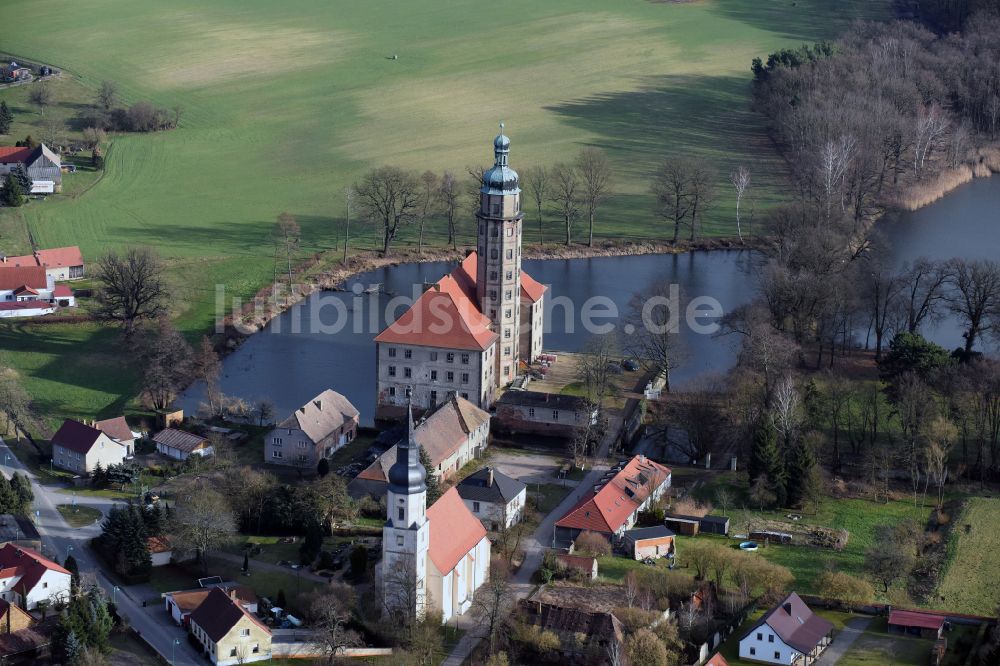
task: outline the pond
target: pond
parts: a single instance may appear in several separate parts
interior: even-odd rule
[[[405,304],[393,309],[391,299],[419,295],[422,283],[435,281],[454,267],[444,262],[391,266],[359,275],[348,286],[382,284],[386,293],[321,292],[276,318],[264,331],[254,335],[223,361],[222,392],[254,402],[265,397],[273,401],[279,419],[328,387],[345,394],[361,411],[363,423],[371,423],[375,399],[374,336],[400,312]],[[579,352],[591,336],[581,320],[588,301],[599,313],[615,307],[620,316],[627,316],[634,295],[662,282],[679,285],[681,309],[696,297],[711,297],[726,313],[756,296],[755,254],[748,251],[722,250],[681,254],[524,261],[523,269],[548,287],[545,349]],[[879,223],[900,266],[922,256],[934,259],[966,258],[1000,258],[1000,178],[976,180],[920,211],[891,215]],[[736,339],[697,333],[682,322],[680,328],[681,359],[672,379],[675,386],[682,387],[726,372],[735,361]],[[961,343],[961,327],[953,318],[948,317],[924,330],[927,336],[950,350]],[[196,383],[179,400],[180,407],[193,414],[203,399],[204,387]],[[619,318],[611,316],[598,322],[620,324]]]

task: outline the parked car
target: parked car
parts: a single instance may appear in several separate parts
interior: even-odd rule
[[[637,371],[639,368],[639,364],[633,359],[624,359],[621,363],[621,367],[625,370],[631,372]]]

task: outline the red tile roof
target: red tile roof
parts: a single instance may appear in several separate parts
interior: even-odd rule
[[[427,517],[430,522],[430,534],[429,555],[437,570],[443,575],[453,570],[456,566],[487,534],[482,524],[466,507],[456,489],[452,487],[439,498],[427,511]]]
[[[897,610],[891,610],[888,622],[891,625],[895,625],[907,627],[917,627],[923,629],[931,629],[938,630],[943,627],[945,620],[944,616],[913,611]]]
[[[9,543],[0,548],[0,569],[5,571],[13,569],[18,570],[22,578],[15,584],[18,590],[25,595],[36,586],[46,571],[50,570],[69,575],[71,573],[55,562],[30,549],[16,546]]]
[[[48,286],[47,276],[43,267],[35,266],[12,266],[0,264],[0,290],[12,290],[24,286],[32,287],[36,289],[46,289]]]
[[[33,300],[35,301],[11,302],[0,302],[0,311],[28,310],[31,309],[43,309],[52,310],[56,307],[45,301]]]
[[[32,152],[32,148],[11,146],[4,146],[0,148],[0,163],[8,164],[13,163],[20,163],[26,160]]]
[[[85,264],[79,247],[75,246],[38,250],[34,253],[40,264],[49,268],[81,266]]]
[[[538,282],[522,270],[521,277],[521,296],[528,299],[533,303],[537,303],[547,290],[546,286]]]
[[[220,588],[212,588],[204,600],[190,616],[190,622],[197,624],[209,637],[212,641],[217,643],[229,633],[243,617],[249,618],[270,635],[271,631],[259,620],[250,613]]]
[[[719,653],[714,655],[706,662],[704,666],[729,666],[728,661]]]
[[[11,266],[26,266],[35,267],[40,265],[37,259],[34,255],[25,255],[21,256],[8,256],[0,266],[4,265]]]
[[[71,288],[65,285],[56,285],[53,291],[53,298],[67,298],[73,296],[73,292]]]
[[[115,418],[99,421],[94,424],[95,428],[103,432],[113,439],[120,441],[130,440],[134,439],[132,432],[124,416],[120,416]]]
[[[35,289],[31,287],[27,286],[21,286],[13,292],[15,296],[19,296],[25,294],[38,295],[39,292]]]
[[[85,455],[89,452],[102,433],[100,430],[71,419],[67,419],[51,439],[51,443],[79,453]]]
[[[639,455],[632,458],[626,466],[599,489],[596,493],[592,490],[584,494],[580,501],[555,523],[557,527],[594,531],[608,534],[617,532],[652,492],[662,484],[670,475],[670,469],[643,456]]]
[[[150,553],[163,553],[172,551],[172,547],[169,542],[165,537],[149,537],[147,540],[147,545]]]

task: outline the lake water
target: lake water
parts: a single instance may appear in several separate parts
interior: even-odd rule
[[[375,399],[374,336],[387,324],[387,307],[392,298],[419,294],[422,283],[435,281],[453,268],[451,263],[437,262],[384,268],[357,276],[348,286],[382,283],[387,293],[375,295],[333,291],[316,294],[273,321],[265,330],[252,336],[223,362],[222,391],[252,401],[269,397],[281,418],[328,387],[345,394],[361,410],[363,423],[371,423]],[[625,317],[633,296],[662,281],[679,285],[682,308],[693,298],[705,296],[715,299],[726,313],[757,295],[753,253],[745,251],[714,251],[681,254],[524,261],[524,270],[549,287],[547,306],[546,350],[579,351],[591,336],[581,323],[581,311],[589,299],[597,311],[605,312],[611,303]],[[972,258],[1000,258],[1000,178],[976,180],[927,208],[886,219],[880,224],[900,265],[922,256],[939,259],[961,256]],[[680,387],[726,372],[735,361],[736,339],[695,333],[682,321],[680,328],[681,361],[671,380]],[[956,321],[947,319],[924,333],[950,350],[961,343],[960,329]],[[196,383],[179,399],[179,405],[192,414],[203,399],[204,387]],[[557,299],[570,301],[574,316],[567,316],[565,307],[554,305]],[[611,316],[596,323],[621,323]],[[388,317],[390,321],[402,311],[403,305]]]

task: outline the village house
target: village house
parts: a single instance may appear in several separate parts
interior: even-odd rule
[[[32,664],[42,662],[45,650],[51,644],[51,624],[44,628],[27,612],[16,605],[0,599],[0,664]]]
[[[598,659],[597,663],[607,663],[607,655],[613,651],[612,644],[616,645],[621,654],[624,637],[622,624],[613,613],[564,606],[531,599],[521,599],[518,605],[520,619],[527,625],[537,627],[541,630],[554,632],[560,639],[558,654],[564,663],[576,663],[585,662],[591,657],[596,655]]]
[[[554,525],[553,547],[567,550],[580,534],[586,531],[600,533],[615,544],[636,522],[639,514],[661,498],[671,484],[671,469],[638,454],[624,465],[610,470],[600,482],[582,496]]]
[[[537,435],[564,438],[574,437],[579,430],[597,422],[597,409],[582,397],[552,393],[521,390],[507,390],[499,399],[496,404],[495,428],[498,433],[513,435]]]
[[[739,658],[747,660],[775,664],[802,666],[810,666],[832,641],[833,631],[832,623],[813,613],[797,594],[792,592],[779,604],[763,615],[739,641]]]
[[[227,666],[267,660],[271,658],[272,635],[270,629],[244,607],[237,599],[234,591],[227,592],[221,588],[211,588],[203,602],[189,615],[189,631],[201,645],[211,662],[219,666]]]
[[[599,572],[599,567],[597,558],[591,556],[587,556],[564,553],[556,553],[555,556],[557,561],[568,570],[578,572],[584,576],[587,580],[595,580]]]
[[[892,633],[909,634],[929,639],[938,639],[942,637],[945,621],[945,616],[919,611],[912,611],[891,609],[888,620],[888,631]]]
[[[47,274],[44,268],[39,266],[15,266],[7,264],[0,256],[0,317],[13,317],[34,316],[53,313],[57,306],[75,306],[75,299],[70,289],[62,285],[56,285],[53,278]]]
[[[445,395],[453,392],[484,410],[492,407],[497,389],[511,382],[517,375],[519,361],[531,361],[541,352],[545,287],[527,277],[521,269],[522,217],[518,174],[508,166],[510,140],[501,133],[494,141],[495,165],[483,174],[477,218],[477,246],[454,271],[427,288],[411,307],[375,338],[377,375],[376,420],[399,420],[405,417],[408,404],[405,395],[409,386],[413,405],[418,412],[434,408]]]
[[[71,573],[55,562],[30,549],[8,544],[0,548],[0,599],[17,604],[29,611],[36,609],[39,603],[50,605],[58,601],[68,601],[70,596]]]
[[[175,460],[186,460],[193,455],[205,457],[213,454],[213,447],[208,439],[198,435],[174,428],[168,428],[161,431],[154,436],[153,440],[159,453]]]
[[[487,528],[495,531],[503,527],[509,528],[521,520],[526,500],[526,485],[491,467],[486,467],[466,477],[456,487],[458,492],[466,506]]]
[[[265,436],[264,463],[302,467],[315,467],[320,459],[328,457],[355,438],[361,414],[345,396],[332,390],[327,389],[298,409]]]
[[[164,566],[170,563],[173,553],[173,549],[169,541],[166,537],[158,536],[160,537],[147,537],[147,546],[151,556],[152,567]]]
[[[488,579],[491,544],[484,527],[466,507],[455,488],[448,489],[430,508],[426,506],[426,470],[421,463],[411,414],[408,418],[407,438],[396,446],[396,461],[389,470],[386,500],[387,518],[383,531],[381,578],[385,607],[408,617],[424,617],[429,609],[440,614],[443,622],[469,611],[477,589]]]
[[[249,613],[256,614],[258,610],[258,597],[252,588],[235,583],[223,583],[217,586],[161,593],[165,609],[175,624],[186,628],[191,614],[205,601],[212,589],[219,588],[235,600]]]
[[[488,445],[490,426],[490,415],[469,401],[452,394],[415,426],[415,440],[430,458],[436,478],[440,481],[448,478],[469,461],[482,455]],[[395,462],[397,456],[396,445],[383,453],[354,479],[348,485],[349,494],[356,499],[365,495],[379,498],[385,495],[389,470]]]
[[[643,560],[647,558],[655,558],[669,557],[674,554],[675,546],[674,540],[675,534],[663,525],[628,530],[623,534],[622,545],[627,555],[634,560]]]
[[[132,431],[124,416],[120,416],[114,418],[93,422],[93,426],[126,448],[127,453],[127,457],[132,457],[134,453],[135,440],[139,435]]]
[[[32,193],[48,193],[61,191],[61,182],[62,174],[60,157],[43,144],[39,144],[33,148],[27,147],[0,147],[0,179],[8,173],[20,166],[24,168],[27,174],[32,181]]]
[[[45,268],[47,274],[55,280],[60,281],[76,280],[84,277],[85,265],[80,249],[76,246],[38,250],[31,255],[5,257],[0,260],[0,265],[21,266],[40,266]]]
[[[131,452],[126,446],[116,441],[100,430],[90,425],[68,418],[51,439],[53,465],[78,474],[90,474],[99,464],[105,469],[111,465],[122,464]]]
[[[30,80],[32,76],[30,68],[19,64],[15,61],[11,61],[10,63],[4,66],[0,67],[0,82],[9,83],[13,82]]]

